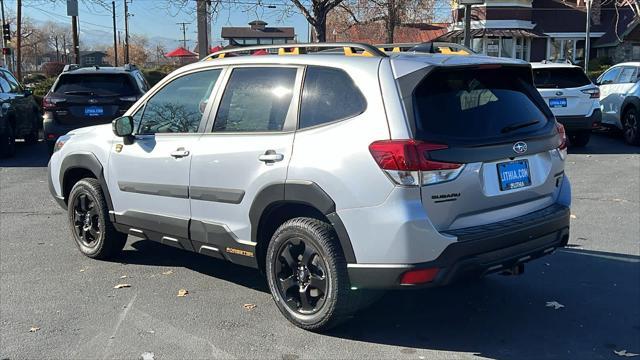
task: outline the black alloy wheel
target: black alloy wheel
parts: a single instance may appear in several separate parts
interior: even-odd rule
[[[632,108],[625,113],[623,125],[623,132],[624,140],[629,144],[636,145],[640,145],[640,122],[638,118],[638,114],[636,109]]]
[[[101,232],[98,209],[94,200],[87,193],[82,193],[74,199],[73,206],[73,223],[75,234],[80,242],[85,246],[89,248],[95,247],[100,237]]]
[[[316,313],[324,304],[327,296],[329,276],[327,264],[313,244],[299,237],[294,237],[284,241],[278,250],[278,260],[275,265],[275,269],[277,280],[277,288],[280,298],[284,300],[287,307],[295,312],[306,315]]]

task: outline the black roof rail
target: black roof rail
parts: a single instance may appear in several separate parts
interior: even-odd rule
[[[65,65],[63,69],[63,72],[66,72],[76,70],[80,68],[81,67],[77,64],[67,64],[69,65]]]
[[[206,61],[218,58],[223,58],[228,55],[236,56],[239,55],[250,55],[255,51],[263,50],[271,54],[286,55],[296,55],[305,54],[309,52],[308,50],[333,49],[341,49],[343,54],[347,56],[388,57],[385,53],[372,45],[361,43],[346,42],[344,43],[308,43],[286,44],[258,46],[240,47],[218,51],[206,57],[200,61]]]

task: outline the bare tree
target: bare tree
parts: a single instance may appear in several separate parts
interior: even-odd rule
[[[310,0],[310,9],[300,1],[302,0],[291,0],[295,7],[299,10],[314,29],[315,41],[320,42],[326,42],[326,35],[327,16],[331,10],[335,8],[343,2],[343,0]]]
[[[424,23],[428,23],[434,20],[436,0],[347,0],[339,6],[339,11],[344,13],[351,25],[360,25],[372,23],[382,23],[385,31],[386,42],[393,43],[396,29],[401,26],[418,22]]]

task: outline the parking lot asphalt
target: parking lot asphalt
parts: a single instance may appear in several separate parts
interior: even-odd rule
[[[140,358],[143,353],[152,352],[156,359],[191,358],[275,358],[284,359],[341,358],[448,359],[471,358],[512,359],[622,359],[615,351],[640,352],[640,148],[624,145],[621,139],[608,135],[596,135],[585,149],[570,151],[566,171],[573,184],[572,226],[569,247],[528,265],[522,276],[492,275],[475,282],[463,283],[440,289],[391,292],[339,328],[323,334],[307,332],[290,325],[276,309],[262,276],[256,271],[131,237],[122,255],[112,261],[95,261],[81,255],[71,240],[64,211],[51,199],[46,182],[47,155],[43,143],[33,146],[19,144],[15,159],[0,159],[0,359],[41,358]],[[176,295],[181,288],[190,292],[184,298]],[[551,301],[565,306],[557,309],[546,305]],[[116,284],[130,284],[130,288],[114,289]]]

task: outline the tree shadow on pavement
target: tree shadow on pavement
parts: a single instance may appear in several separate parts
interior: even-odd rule
[[[528,265],[524,275],[507,277],[492,275],[474,283],[463,283],[440,289],[388,292],[380,301],[357,315],[350,321],[326,335],[359,341],[405,347],[401,353],[411,353],[424,349],[461,352],[497,359],[571,358],[575,359],[618,358],[612,351],[625,349],[640,354],[640,257],[574,249],[567,249]],[[556,301],[566,307],[557,310],[545,304]]]
[[[574,147],[570,145],[568,150],[569,154],[640,154],[640,146],[634,146],[626,144],[624,140],[620,134],[614,130],[609,130],[605,131],[597,131],[592,134],[590,142],[584,147]]]
[[[16,144],[16,154],[10,158],[0,158],[0,167],[45,167],[48,165],[49,157],[45,142],[41,141],[35,144],[27,144],[19,140]]]
[[[144,240],[136,239],[130,245],[136,250],[123,250],[120,255],[110,261],[130,264],[175,267],[182,267],[210,276],[225,280],[246,287],[263,292],[269,292],[268,286],[265,279],[258,270],[238,265],[204,255],[178,249],[149,240]]]

